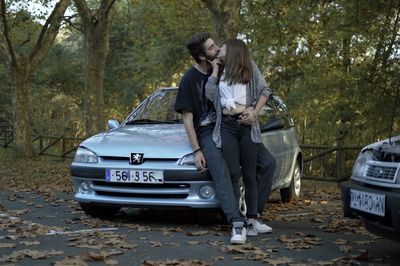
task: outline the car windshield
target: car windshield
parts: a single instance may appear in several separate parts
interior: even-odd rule
[[[173,109],[175,102],[177,91],[177,89],[164,89],[156,92],[146,99],[128,118],[125,123],[126,125],[131,124],[147,124],[170,123],[182,123],[182,116]]]

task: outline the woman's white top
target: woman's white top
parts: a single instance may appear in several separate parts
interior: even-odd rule
[[[236,83],[237,84],[228,85],[228,83],[224,80],[222,79],[225,77],[221,77],[221,80],[219,84],[219,89],[221,100],[222,109],[223,108],[225,108],[229,110],[236,109],[236,103],[242,105],[246,105],[246,92],[247,88],[246,84]]]

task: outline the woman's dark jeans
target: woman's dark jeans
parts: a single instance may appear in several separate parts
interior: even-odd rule
[[[258,195],[256,171],[257,165],[258,154],[261,144],[255,143],[251,140],[251,125],[244,125],[237,123],[236,119],[223,117],[221,128],[222,147],[222,151],[231,176],[234,191],[237,202],[239,201],[240,193],[240,179],[243,171],[243,181],[245,188],[245,197],[247,208],[247,212],[246,217],[251,218],[257,218],[257,207]]]

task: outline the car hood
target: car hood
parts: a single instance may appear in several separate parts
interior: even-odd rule
[[[92,136],[79,145],[85,147],[95,152],[99,156],[126,157],[130,157],[130,153],[144,153],[144,158],[177,159],[193,151],[187,137],[183,124],[138,124],[136,125],[121,126],[112,130]]]
[[[400,135],[396,136],[391,138],[392,144],[393,145],[389,145],[389,139],[385,139],[381,141],[370,144],[366,146],[362,149],[362,151],[370,149],[376,149],[389,146],[393,147],[388,149],[398,149],[396,148],[400,147]]]

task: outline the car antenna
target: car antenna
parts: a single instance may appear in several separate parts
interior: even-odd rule
[[[391,122],[390,126],[389,135],[389,145],[392,145],[391,136],[392,138],[392,131],[395,115],[395,113],[397,105],[399,93],[400,87],[400,80],[397,87],[396,96],[396,97],[393,110]]]

